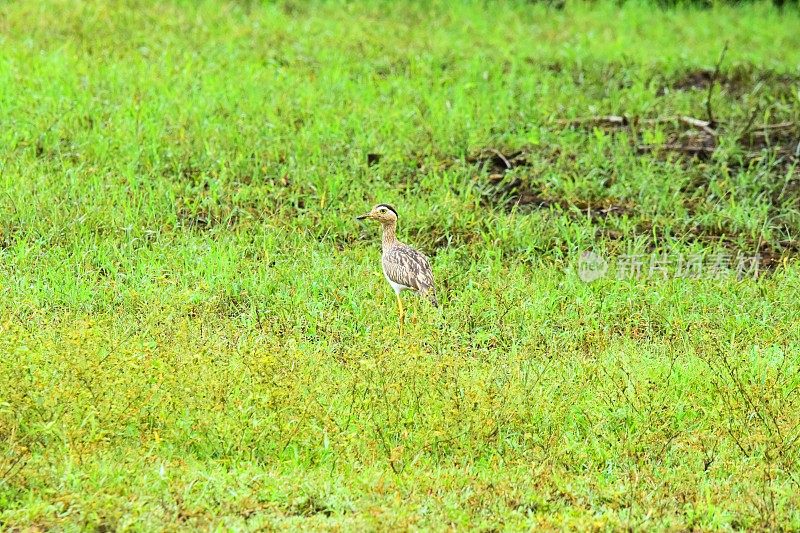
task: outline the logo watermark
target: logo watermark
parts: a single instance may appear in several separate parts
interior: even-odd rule
[[[589,283],[607,276],[620,280],[659,278],[664,279],[721,279],[729,277],[758,279],[762,257],[757,254],[753,255],[735,254],[724,252],[709,255],[701,254],[669,254],[663,253],[622,255],[612,258],[606,258],[592,251],[585,251],[579,256],[577,268],[578,275],[582,281]]]
[[[582,281],[589,283],[605,276],[608,271],[609,265],[607,261],[601,256],[591,251],[585,251],[580,255],[578,263],[578,275]]]

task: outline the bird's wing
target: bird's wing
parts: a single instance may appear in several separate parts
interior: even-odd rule
[[[394,247],[384,256],[383,261],[386,274],[393,282],[404,285],[420,292],[426,292],[434,287],[432,270],[426,256],[414,249],[406,245],[399,245]]]

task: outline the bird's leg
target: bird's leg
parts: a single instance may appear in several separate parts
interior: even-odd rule
[[[403,334],[404,311],[401,297],[400,297],[399,293],[396,293],[399,315],[399,330],[401,337]]]

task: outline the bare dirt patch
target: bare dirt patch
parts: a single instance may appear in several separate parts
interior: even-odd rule
[[[469,157],[468,161],[490,173],[483,187],[483,199],[487,206],[502,207],[507,210],[514,209],[524,211],[530,211],[535,209],[554,208],[593,218],[603,218],[613,215],[633,214],[634,207],[632,203],[613,198],[603,198],[595,200],[581,200],[561,198],[547,194],[532,187],[530,182],[518,176],[507,174],[514,169],[530,166],[534,157],[543,157],[548,160],[553,160],[561,155],[560,148],[536,148],[541,152],[534,156],[532,147],[516,150],[504,150],[496,148],[487,148]]]
[[[751,125],[720,121],[707,120],[686,116],[659,117],[653,118],[608,115],[560,120],[556,121],[556,126],[591,130],[597,127],[612,132],[623,129],[628,132],[632,147],[639,155],[650,154],[662,156],[671,152],[688,159],[708,160],[715,154],[722,138],[734,137],[738,146],[742,151],[744,163],[759,162],[769,157],[780,158],[780,162],[784,167],[800,161],[800,123],[789,121],[770,124]],[[649,144],[644,141],[642,134],[646,128],[662,127],[666,134],[666,141],[661,144]]]
[[[662,96],[672,91],[707,90],[712,83],[718,83],[721,88],[733,95],[737,96],[751,92],[760,84],[769,86],[772,92],[783,93],[800,85],[800,75],[793,73],[777,72],[773,70],[765,69],[752,65],[744,64],[725,71],[715,73],[715,69],[695,69],[687,70],[672,79],[661,81],[661,85],[657,91],[657,96]]]
[[[544,149],[543,153],[534,153],[532,148],[516,149],[488,148],[471,155],[467,160],[489,174],[482,181],[482,196],[485,207],[525,213],[541,210],[553,211],[577,221],[587,221],[596,226],[597,238],[615,241],[645,237],[651,241],[650,249],[655,250],[670,238],[689,243],[700,243],[706,246],[721,246],[735,255],[739,253],[749,254],[760,258],[760,267],[765,271],[775,270],[786,258],[800,254],[800,242],[793,240],[774,242],[758,241],[736,229],[699,224],[690,220],[685,223],[679,222],[667,229],[661,228],[631,200],[612,196],[590,199],[565,198],[548,194],[532,185],[531,181],[513,170],[531,166],[536,157],[550,158],[561,154],[558,148]],[[685,153],[695,150],[694,157],[706,159],[716,147],[708,145],[709,133],[691,131],[682,137],[678,136],[671,142],[681,143],[680,152]],[[613,220],[618,217],[627,217],[635,222],[633,229],[625,233],[616,228]],[[795,188],[800,189],[800,179],[787,181],[781,189],[780,200],[785,199]],[[683,192],[688,196],[703,184],[690,184]],[[642,154],[656,152],[643,150]],[[632,122],[614,120],[615,123]]]

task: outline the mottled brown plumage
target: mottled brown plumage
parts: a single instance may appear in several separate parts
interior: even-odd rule
[[[382,264],[384,275],[396,293],[400,315],[400,327],[401,333],[404,313],[400,293],[405,290],[412,290],[426,297],[434,306],[438,306],[432,270],[428,259],[425,255],[413,248],[401,242],[396,238],[397,214],[396,210],[388,204],[378,204],[368,213],[356,218],[361,219],[372,219],[380,222],[383,228],[382,245]]]
[[[435,295],[435,290],[432,272],[429,262],[426,256],[409,246],[397,241],[393,244],[383,249],[382,264],[385,276],[389,281],[420,293],[428,298],[434,306],[438,305]]]

